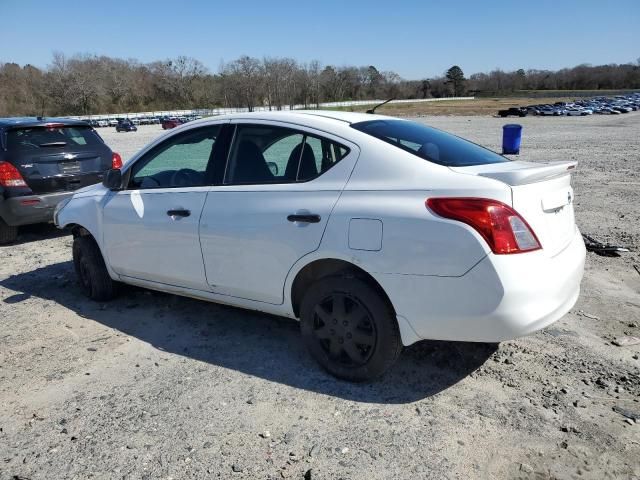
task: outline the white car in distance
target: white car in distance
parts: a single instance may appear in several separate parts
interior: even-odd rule
[[[574,219],[571,177],[575,161],[543,164],[510,160],[475,144],[420,123],[378,115],[323,111],[242,113],[191,122],[156,139],[118,169],[108,171],[102,184],[83,189],[57,207],[54,219],[58,227],[73,230],[73,260],[82,287],[90,298],[102,301],[112,298],[121,284],[130,284],[299,319],[303,339],[314,358],[333,375],[355,382],[375,378],[393,365],[403,346],[424,339],[497,342],[534,332],[561,318],[577,302],[586,251]]]

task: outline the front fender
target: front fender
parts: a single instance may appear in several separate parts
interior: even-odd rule
[[[67,229],[74,226],[80,226],[90,233],[96,242],[102,254],[107,269],[112,279],[119,280],[119,276],[111,269],[109,260],[105,253],[106,251],[103,244],[103,219],[102,210],[110,192],[105,189],[92,192],[86,192],[74,195],[69,203],[62,208],[57,214],[56,221],[56,225],[61,229]]]

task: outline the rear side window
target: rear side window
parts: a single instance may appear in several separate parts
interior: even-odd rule
[[[260,184],[301,182],[311,180],[322,174],[347,155],[350,150],[338,143],[297,130],[269,125],[238,125],[230,153],[224,184]]]
[[[103,146],[103,142],[94,130],[90,127],[76,126],[58,126],[54,127],[36,127],[13,129],[8,131],[7,136],[7,146],[9,150],[32,150],[62,147]]]
[[[351,127],[377,138],[424,159],[437,164],[452,167],[459,167],[507,162],[511,160],[492,151],[461,138],[431,127],[410,121],[389,119],[391,120],[376,120],[354,123]]]

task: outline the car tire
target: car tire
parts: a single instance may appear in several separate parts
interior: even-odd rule
[[[13,243],[17,238],[18,231],[18,227],[14,226],[10,226],[0,217],[0,245],[3,245]]]
[[[97,244],[93,238],[89,236],[82,236],[74,238],[72,250],[74,267],[80,284],[84,292],[90,299],[98,301],[107,301],[112,299],[116,296],[118,284],[110,277],[100,250]]]
[[[300,310],[301,330],[303,340],[315,360],[327,371],[338,378],[354,382],[368,381],[380,376],[388,370],[396,361],[402,349],[402,343],[396,318],[393,309],[384,295],[367,281],[354,275],[325,277],[313,283],[303,297]]]

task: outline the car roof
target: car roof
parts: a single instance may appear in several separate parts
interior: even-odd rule
[[[0,117],[0,128],[15,127],[34,127],[45,126],[48,124],[54,123],[72,126],[86,126],[88,125],[86,121],[66,118],[48,117]]]
[[[241,112],[208,117],[190,122],[191,125],[196,124],[205,124],[212,121],[225,120],[266,120],[287,122],[312,127],[316,127],[321,129],[332,128],[339,129],[347,127],[353,123],[375,120],[389,119],[396,118],[375,114],[370,114],[354,112],[347,112],[327,110],[297,110],[293,111],[272,111],[250,112]]]

